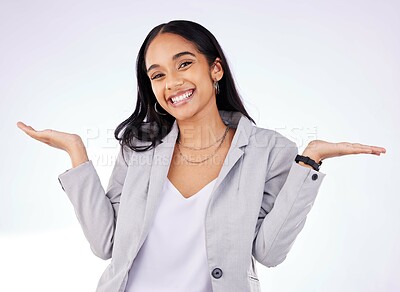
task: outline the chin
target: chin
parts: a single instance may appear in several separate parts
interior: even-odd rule
[[[182,111],[178,112],[174,114],[174,117],[178,120],[188,120],[192,119],[198,115],[201,111],[201,109],[195,108],[189,108]]]

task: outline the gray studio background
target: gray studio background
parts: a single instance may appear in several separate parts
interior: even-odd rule
[[[334,142],[346,141],[386,147],[387,155],[355,155],[324,160],[321,171],[327,174],[306,224],[284,263],[272,269],[257,265],[263,291],[285,292],[400,291],[400,250],[399,179],[400,39],[399,1],[345,0],[327,1],[110,1],[8,1],[0,0],[0,101],[1,129],[0,208],[1,291],[94,291],[101,274],[109,262],[94,257],[80,227],[71,204],[59,184],[57,176],[71,167],[68,154],[31,139],[16,127],[17,121],[22,121],[40,130],[48,128],[80,134],[106,188],[118,148],[113,138],[114,128],[132,113],[136,100],[135,59],[140,45],[152,27],[173,19],[187,19],[199,22],[212,31],[227,54],[246,107],[259,126],[276,130],[296,142],[301,152],[310,140],[319,139]]]

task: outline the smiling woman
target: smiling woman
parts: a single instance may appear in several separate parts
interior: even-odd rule
[[[137,59],[138,96],[135,110],[131,116],[120,124],[115,131],[115,138],[120,142],[121,148],[106,191],[102,187],[97,173],[79,136],[52,130],[37,131],[19,121],[18,126],[32,137],[51,146],[64,150],[70,155],[73,167],[58,177],[62,187],[72,202],[78,219],[94,254],[103,259],[113,259],[99,280],[97,292],[125,291],[130,292],[156,291],[181,292],[193,291],[206,292],[223,292],[230,291],[253,292],[261,291],[255,264],[256,260],[266,267],[273,267],[283,262],[304,225],[325,175],[319,171],[323,159],[352,154],[368,154],[379,155],[386,152],[384,148],[347,142],[333,143],[320,140],[311,141],[300,156],[296,144],[275,131],[258,127],[245,109],[235,86],[227,60],[215,37],[205,27],[190,21],[178,20],[157,26],[151,30],[140,49]]]

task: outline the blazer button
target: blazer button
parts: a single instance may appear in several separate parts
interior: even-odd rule
[[[223,273],[222,274],[222,270],[219,268],[215,268],[212,272],[212,276],[217,279],[221,278]]]
[[[312,176],[312,180],[317,180],[318,176],[318,174],[313,174]]]

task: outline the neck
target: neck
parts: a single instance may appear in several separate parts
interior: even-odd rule
[[[177,120],[177,124],[179,128],[179,139],[181,144],[186,146],[193,147],[205,147],[214,143],[220,138],[222,137],[226,129],[226,126],[222,120],[218,111],[216,107],[216,109],[206,114],[196,118],[188,120]]]

